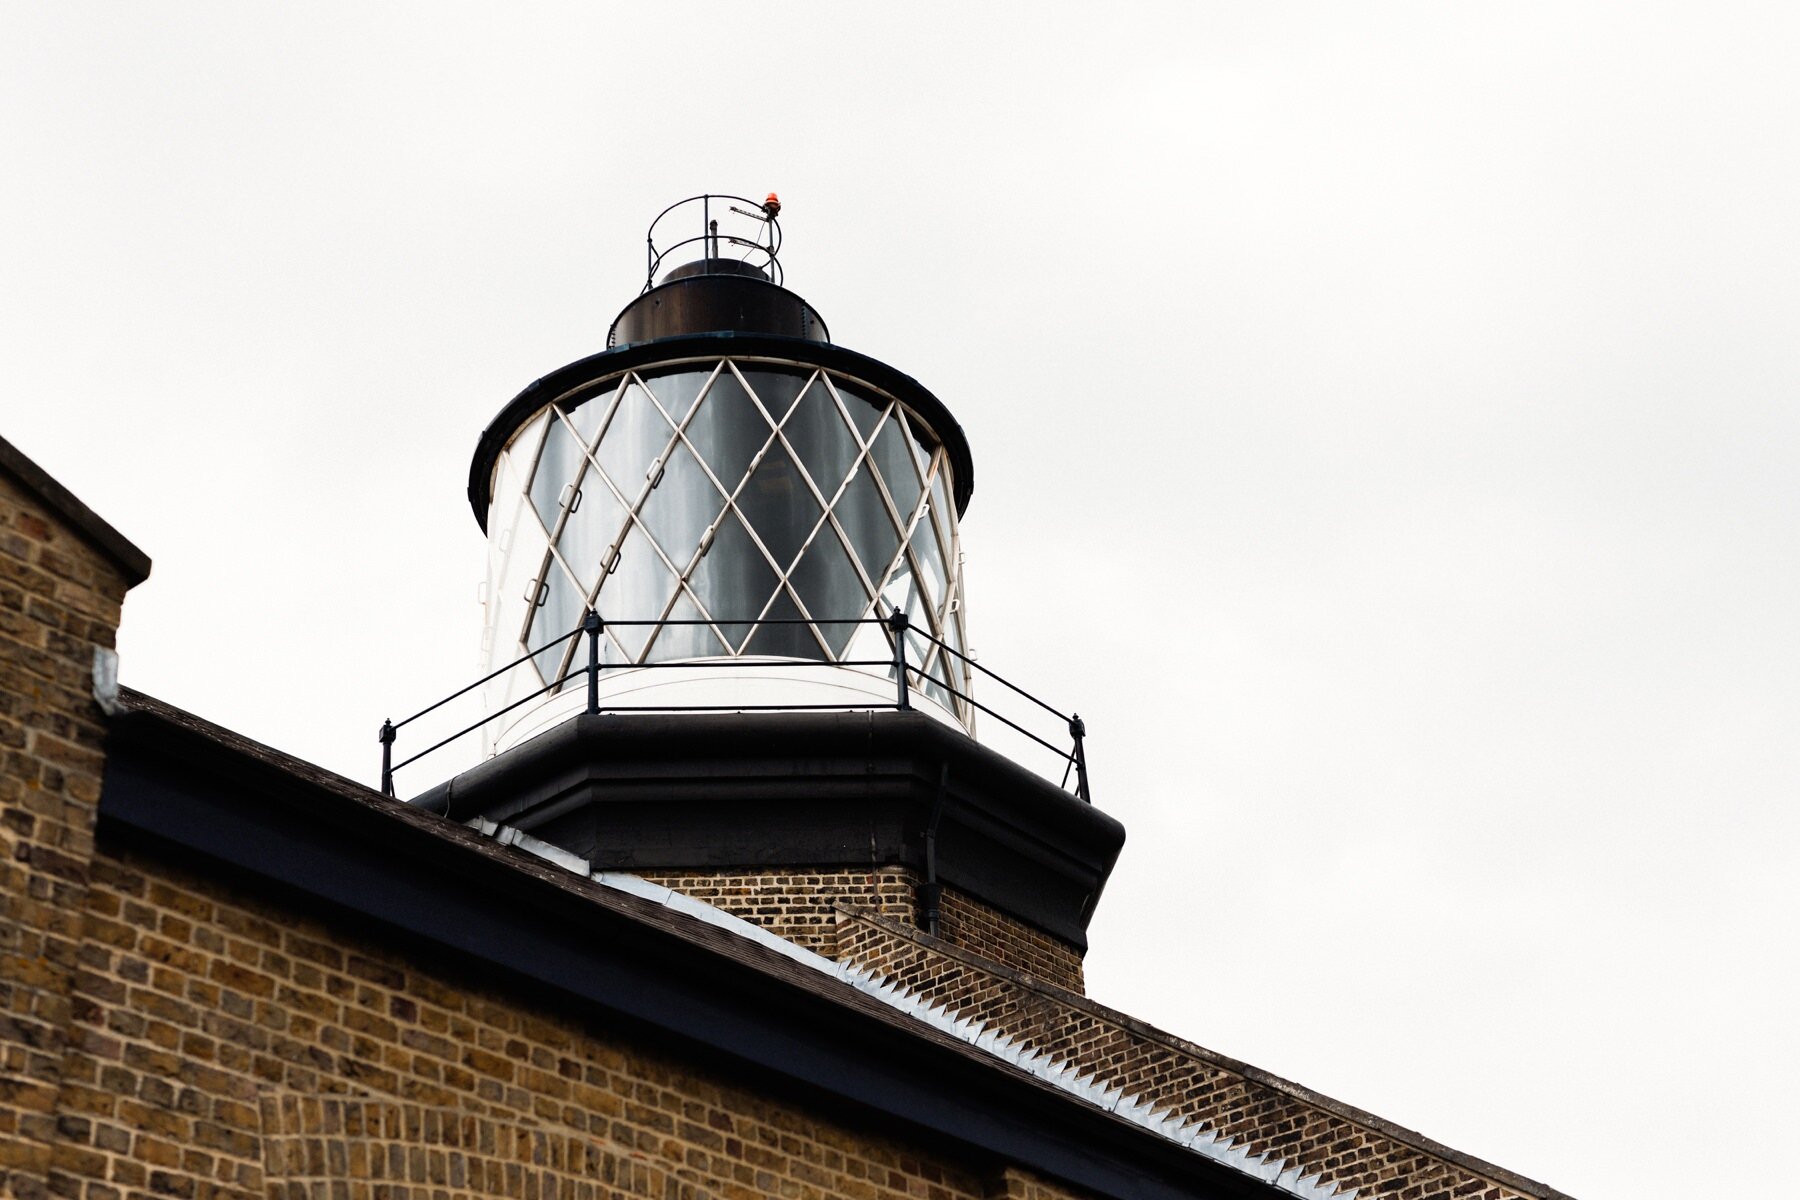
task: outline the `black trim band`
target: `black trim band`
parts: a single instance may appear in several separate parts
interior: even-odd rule
[[[664,338],[617,347],[571,363],[535,381],[505,406],[481,434],[471,466],[467,491],[476,518],[485,533],[493,470],[501,450],[537,411],[579,386],[625,370],[673,361],[726,357],[773,358],[826,368],[865,382],[895,397],[919,415],[948,452],[953,470],[954,501],[960,516],[966,509],[973,491],[973,460],[964,432],[946,406],[917,380],[880,361],[833,344],[776,335],[714,332]]]

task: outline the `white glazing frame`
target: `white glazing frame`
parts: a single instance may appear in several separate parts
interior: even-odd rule
[[[754,358],[707,358],[665,363],[591,382],[550,402],[522,428],[497,461],[489,525],[492,545],[496,513],[532,527],[521,543],[543,547],[539,564],[528,564],[491,549],[486,647],[490,662],[502,662],[568,631],[537,627],[558,579],[564,603],[575,600],[570,628],[589,607],[608,619],[665,621],[685,600],[717,641],[715,658],[743,657],[759,631],[752,625],[735,643],[722,626],[769,616],[784,601],[807,621],[884,615],[910,575],[909,614],[935,637],[961,649],[966,647],[960,537],[946,452],[930,429],[894,397],[848,375],[789,360]],[[771,576],[767,598],[745,600],[758,611],[710,612],[693,581],[724,522],[738,520]],[[780,451],[815,508],[793,561],[781,563],[741,502],[765,459]],[[751,427],[761,442],[735,480],[722,480],[690,435],[697,415],[728,374],[769,429]],[[674,456],[685,451],[716,495],[707,498],[716,513],[694,546],[662,546],[643,516]],[[669,431],[641,480],[614,480],[601,463],[601,450],[635,387],[640,389]],[[860,613],[811,613],[794,580],[822,537],[833,537],[864,598]],[[838,479],[817,478],[826,464],[808,461],[789,438],[790,422],[814,388],[848,440],[850,462]],[[646,547],[666,574],[653,577],[668,593],[657,613],[608,612],[605,586],[628,544]],[[837,507],[865,471],[897,541],[885,564],[864,563]],[[562,540],[571,520],[595,485],[602,487],[621,513],[597,562],[570,562]],[[807,661],[886,658],[892,654],[888,632],[864,625],[834,639],[810,622]],[[916,635],[909,638],[908,665],[970,695],[970,671],[961,660]],[[607,627],[604,658],[610,668],[659,661],[655,650],[666,626],[626,633]],[[878,452],[891,426],[914,477],[919,497],[902,513]],[[705,379],[683,413],[672,415],[656,386],[678,374],[688,382],[703,372]],[[785,376],[794,386],[784,412],[774,413],[751,378],[766,373]],[[567,479],[537,479],[551,437],[572,438],[557,451],[570,460]],[[913,681],[972,727],[970,706],[924,679]],[[937,554],[936,571],[926,577],[916,541]],[[546,678],[566,670],[576,647],[571,640]],[[553,519],[545,521],[538,502],[555,487]],[[523,619],[502,598],[513,589],[521,592]],[[919,580],[939,579],[931,596]],[[868,436],[852,412],[863,413]]]

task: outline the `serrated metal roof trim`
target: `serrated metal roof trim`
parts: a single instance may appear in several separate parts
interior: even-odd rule
[[[1138,1095],[1127,1096],[1123,1089],[1109,1088],[1093,1074],[1081,1075],[1077,1065],[1025,1047],[979,1022],[960,1017],[948,1004],[936,1003],[864,968],[824,957],[701,900],[625,872],[593,869],[589,861],[515,828],[477,817],[464,824],[504,846],[511,846],[612,889],[642,898],[760,945],[861,991],[892,1009],[1020,1069],[1084,1103],[1127,1120],[1153,1134],[1301,1200],[1354,1200],[1356,1190],[1339,1193],[1335,1184],[1319,1185],[1317,1175],[1301,1176],[1300,1169],[1266,1153],[1252,1160],[1247,1146],[1231,1138],[1222,1139],[1198,1121],[1185,1124],[1169,1110],[1157,1110]]]

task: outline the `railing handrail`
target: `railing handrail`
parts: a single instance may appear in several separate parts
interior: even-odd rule
[[[392,797],[394,772],[582,676],[587,682],[586,713],[614,712],[829,711],[876,709],[910,710],[913,674],[1046,749],[1065,763],[1060,787],[1066,789],[1071,771],[1076,775],[1076,797],[1091,804],[1084,744],[1086,726],[1078,714],[1068,716],[910,621],[906,613],[896,608],[887,617],[873,616],[852,619],[758,618],[742,621],[690,619],[608,621],[589,610],[581,624],[399,722],[384,719],[377,738],[381,745],[381,791]],[[894,702],[754,704],[698,705],[693,704],[601,705],[597,691],[603,670],[681,668],[768,665],[755,656],[733,655],[674,661],[600,665],[600,637],[608,624],[627,627],[721,625],[882,625],[891,635],[894,651],[890,658],[849,660],[784,659],[782,665],[801,668],[887,666],[897,681]],[[400,729],[582,634],[588,635],[588,663],[577,670],[571,665],[542,687],[396,763],[392,751]],[[1073,746],[1067,752],[939,677],[907,662],[907,633],[912,632],[1065,723]]]

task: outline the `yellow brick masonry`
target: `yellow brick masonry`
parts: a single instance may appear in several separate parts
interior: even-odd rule
[[[1253,1154],[1267,1151],[1364,1198],[1509,1200],[1555,1193],[1518,1191],[1464,1157],[1380,1120],[1182,1040],[1082,996],[921,934],[907,925],[872,911],[841,907],[836,942],[840,957],[869,967],[914,992],[1081,1070],[1184,1119],[1200,1119],[1210,1128],[1250,1146]]]
[[[70,981],[81,971],[81,932],[102,766],[103,717],[90,695],[94,647],[112,647],[128,580],[111,561],[78,536],[31,491],[0,470],[0,1195],[13,1200],[42,1198],[58,1138],[56,1104],[71,1015]]]
[[[827,957],[837,957],[838,908],[845,904],[910,924],[917,921],[919,876],[904,865],[886,865],[853,870],[825,871],[773,868],[704,871],[642,872],[645,878],[702,900]],[[953,888],[945,887],[941,901],[940,937],[945,942],[1078,993],[1084,989],[1081,955],[1069,945]]]
[[[101,846],[94,860],[58,1129],[68,1148],[50,1174],[51,1193],[72,1200],[487,1200],[611,1200],[616,1197],[830,1200],[974,1200],[1022,1195],[1006,1177],[914,1147],[874,1129],[760,1094],[755,1082],[645,1048],[572,1014],[518,1001],[483,978],[419,964],[341,922],[306,916],[144,853]]]

